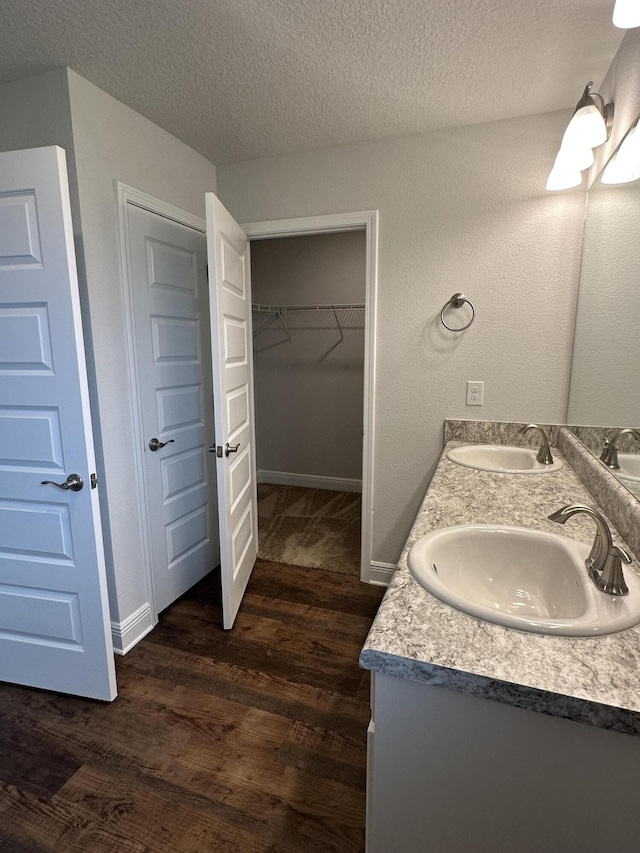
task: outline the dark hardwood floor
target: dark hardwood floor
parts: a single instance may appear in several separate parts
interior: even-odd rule
[[[117,660],[119,697],[109,704],[0,684],[0,852],[5,853],[63,853],[67,851],[135,853],[308,853],[312,851],[358,853],[364,850],[366,730],[369,718],[368,674],[358,668],[358,654],[384,591],[345,575],[258,561],[232,632],[221,630],[217,577],[210,576],[162,614],[159,625],[125,657]]]

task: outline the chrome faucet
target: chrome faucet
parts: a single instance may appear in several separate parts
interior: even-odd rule
[[[608,468],[615,470],[619,469],[618,453],[619,449],[616,443],[621,436],[625,434],[632,435],[636,440],[640,441],[640,431],[630,428],[623,428],[612,431],[609,436],[605,439],[604,446],[600,458]]]
[[[548,516],[550,520],[564,525],[569,518],[577,513],[585,513],[592,517],[596,524],[597,530],[591,551],[585,562],[588,574],[598,589],[611,595],[620,596],[628,594],[628,588],[624,579],[622,563],[630,564],[632,559],[628,552],[619,546],[613,544],[610,529],[604,516],[597,510],[586,505],[576,503],[567,505]]]
[[[541,443],[536,458],[537,462],[544,465],[551,465],[554,461],[551,453],[549,440],[544,430],[537,424],[528,424],[519,430],[519,434],[526,434],[529,430],[534,429],[538,431],[541,438]]]

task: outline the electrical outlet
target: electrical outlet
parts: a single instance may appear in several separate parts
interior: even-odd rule
[[[471,406],[483,406],[484,386],[484,381],[474,380],[467,381],[466,405]]]

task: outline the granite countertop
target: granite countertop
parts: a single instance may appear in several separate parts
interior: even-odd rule
[[[359,657],[363,668],[498,701],[520,707],[634,735],[640,735],[640,627],[596,638],[555,637],[515,631],[474,618],[439,601],[413,579],[406,564],[409,549],[418,538],[432,530],[464,523],[493,523],[528,527],[559,533],[558,525],[546,519],[549,513],[574,500],[593,505],[594,500],[567,464],[561,471],[539,475],[517,475],[499,474],[462,467],[446,459],[446,450],[463,442],[448,442],[413,526],[398,565]],[[594,534],[594,523],[585,516],[573,516],[561,533],[591,544]],[[613,529],[615,542],[625,544]],[[639,570],[637,562],[624,571]]]

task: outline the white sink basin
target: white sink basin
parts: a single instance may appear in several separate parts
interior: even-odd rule
[[[463,466],[488,471],[502,473],[539,474],[557,471],[564,467],[564,463],[555,457],[552,465],[544,465],[536,461],[537,449],[504,445],[492,445],[470,444],[450,449],[446,455],[449,460]]]
[[[584,562],[591,548],[585,544],[561,535],[517,527],[490,525],[466,525],[440,529],[420,538],[412,547],[408,560],[411,573],[424,588],[442,601],[475,617],[511,628],[537,633],[578,637],[612,633],[626,629],[640,622],[640,578],[628,567],[624,574],[630,593],[626,596],[612,596],[597,589],[587,574]]]
[[[618,460],[620,468],[613,471],[618,477],[639,482],[640,482],[640,454],[620,452],[618,454]]]

